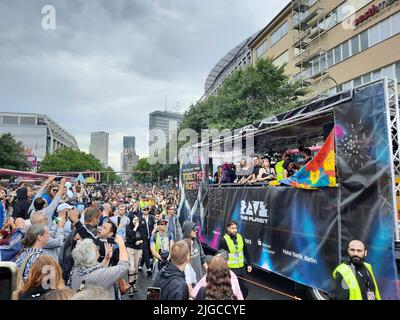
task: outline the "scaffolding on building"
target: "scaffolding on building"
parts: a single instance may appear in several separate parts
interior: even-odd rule
[[[295,66],[299,68],[299,72],[294,76],[294,80],[298,80],[303,88],[311,86],[314,82],[319,81],[318,90],[321,86],[321,82],[325,79],[333,79],[327,74],[325,50],[326,46],[326,32],[335,22],[330,18],[325,16],[326,12],[321,0],[293,0],[291,4],[292,9],[293,42]],[[319,92],[320,97],[322,92]]]

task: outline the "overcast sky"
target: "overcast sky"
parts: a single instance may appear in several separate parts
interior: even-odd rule
[[[75,136],[81,150],[88,152],[90,140],[90,132],[105,131],[110,133],[110,143],[109,164],[119,171],[123,135],[136,136],[136,151],[142,158],[148,154],[148,113],[157,110],[164,110],[166,95],[168,110],[175,111],[176,105],[181,104],[180,112],[185,111],[191,103],[195,102],[204,94],[204,84],[210,70],[225,54],[247,37],[264,27],[288,2],[279,0],[76,0],[42,1],[38,0],[0,0],[0,111],[27,112],[46,114]],[[49,4],[56,9],[56,29],[46,30],[42,28],[42,7]]]

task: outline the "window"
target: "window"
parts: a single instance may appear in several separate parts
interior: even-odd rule
[[[346,8],[345,10],[346,6],[345,7],[346,3],[343,4],[338,7],[337,7],[336,11],[337,15],[337,21],[340,22],[343,20],[346,14]]]
[[[359,37],[357,34],[357,36],[352,38],[351,40],[352,50],[352,55],[354,55],[358,53],[360,50]]]
[[[320,56],[320,67],[321,71],[323,71],[327,68],[326,59],[326,54],[324,54]]]
[[[396,77],[398,82],[400,82],[400,62],[396,63]]]
[[[365,84],[370,82],[371,80],[371,75],[372,74],[368,73],[362,76],[362,83]]]
[[[367,49],[368,47],[368,30],[365,31],[360,34],[360,47],[361,51]]]
[[[345,83],[344,83],[342,87],[343,92],[344,91],[352,89],[353,85],[352,87],[352,81],[350,81]]]
[[[383,74],[384,78],[385,76],[389,78],[390,79],[394,79],[393,69],[393,65],[390,65],[382,69]]]
[[[314,75],[320,72],[319,59],[319,57],[315,58],[312,62],[312,74]]]
[[[392,36],[391,30],[390,19],[385,19],[380,25],[380,41],[383,41],[387,39]]]
[[[372,75],[372,80],[377,80],[381,78],[382,77],[381,74],[381,69],[374,71]]]
[[[268,46],[267,48],[267,40],[265,40],[258,48],[257,46],[256,52],[256,56],[259,57],[263,55],[267,50]]]
[[[362,83],[362,79],[363,78],[359,77],[355,79],[354,80],[354,84],[353,82],[354,86],[355,87],[360,86]]]
[[[283,25],[276,30],[271,36],[271,46],[272,46],[282,38],[288,33],[288,21],[286,21]]]
[[[380,42],[380,38],[379,31],[380,24],[377,24],[368,30],[369,34],[368,33],[369,41],[369,47],[373,46],[378,43]]]
[[[392,16],[391,19],[392,31],[392,35],[396,35],[396,34],[400,33],[400,12],[398,12],[398,13]]]
[[[339,47],[334,48],[334,54],[335,60],[335,64],[339,63],[342,59],[341,54],[341,46],[337,46]]]
[[[328,68],[332,66],[334,64],[333,57],[333,50],[329,50],[327,53],[327,66]]]
[[[14,116],[3,116],[3,124],[18,124],[18,117]]]
[[[273,61],[273,63],[275,66],[279,67],[288,62],[289,60],[289,52],[288,50],[286,51]]]
[[[350,56],[349,47],[349,42],[347,41],[342,44],[342,50],[343,60],[348,58]]]
[[[20,117],[20,124],[23,125],[34,125],[35,123],[35,119],[37,118],[31,117]]]

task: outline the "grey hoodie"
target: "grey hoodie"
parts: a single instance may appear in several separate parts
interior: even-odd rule
[[[203,264],[207,262],[206,260],[206,256],[200,242],[197,237],[193,239],[192,240],[192,248],[190,264],[191,264],[196,274],[196,279],[198,283],[203,276],[204,276],[205,272],[204,267],[203,269]],[[189,239],[190,233],[193,228],[196,224],[190,221],[185,221],[183,224],[182,229],[183,239]]]

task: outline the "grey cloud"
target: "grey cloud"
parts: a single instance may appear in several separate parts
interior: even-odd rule
[[[205,79],[213,66],[223,55],[246,37],[263,27],[285,4],[281,1],[195,0],[51,0],[56,9],[57,29],[49,31],[41,29],[42,7],[50,2],[46,0],[2,0],[0,7],[0,110],[46,113],[71,133],[76,135],[81,148],[87,151],[90,131],[107,130],[112,136],[110,148],[114,160],[120,154],[122,141],[117,141],[123,134],[136,135],[140,153],[143,157],[147,149],[148,114],[153,111],[163,109],[166,95],[170,110],[177,100],[186,108],[201,97]],[[114,162],[113,166],[118,169],[120,162]]]

